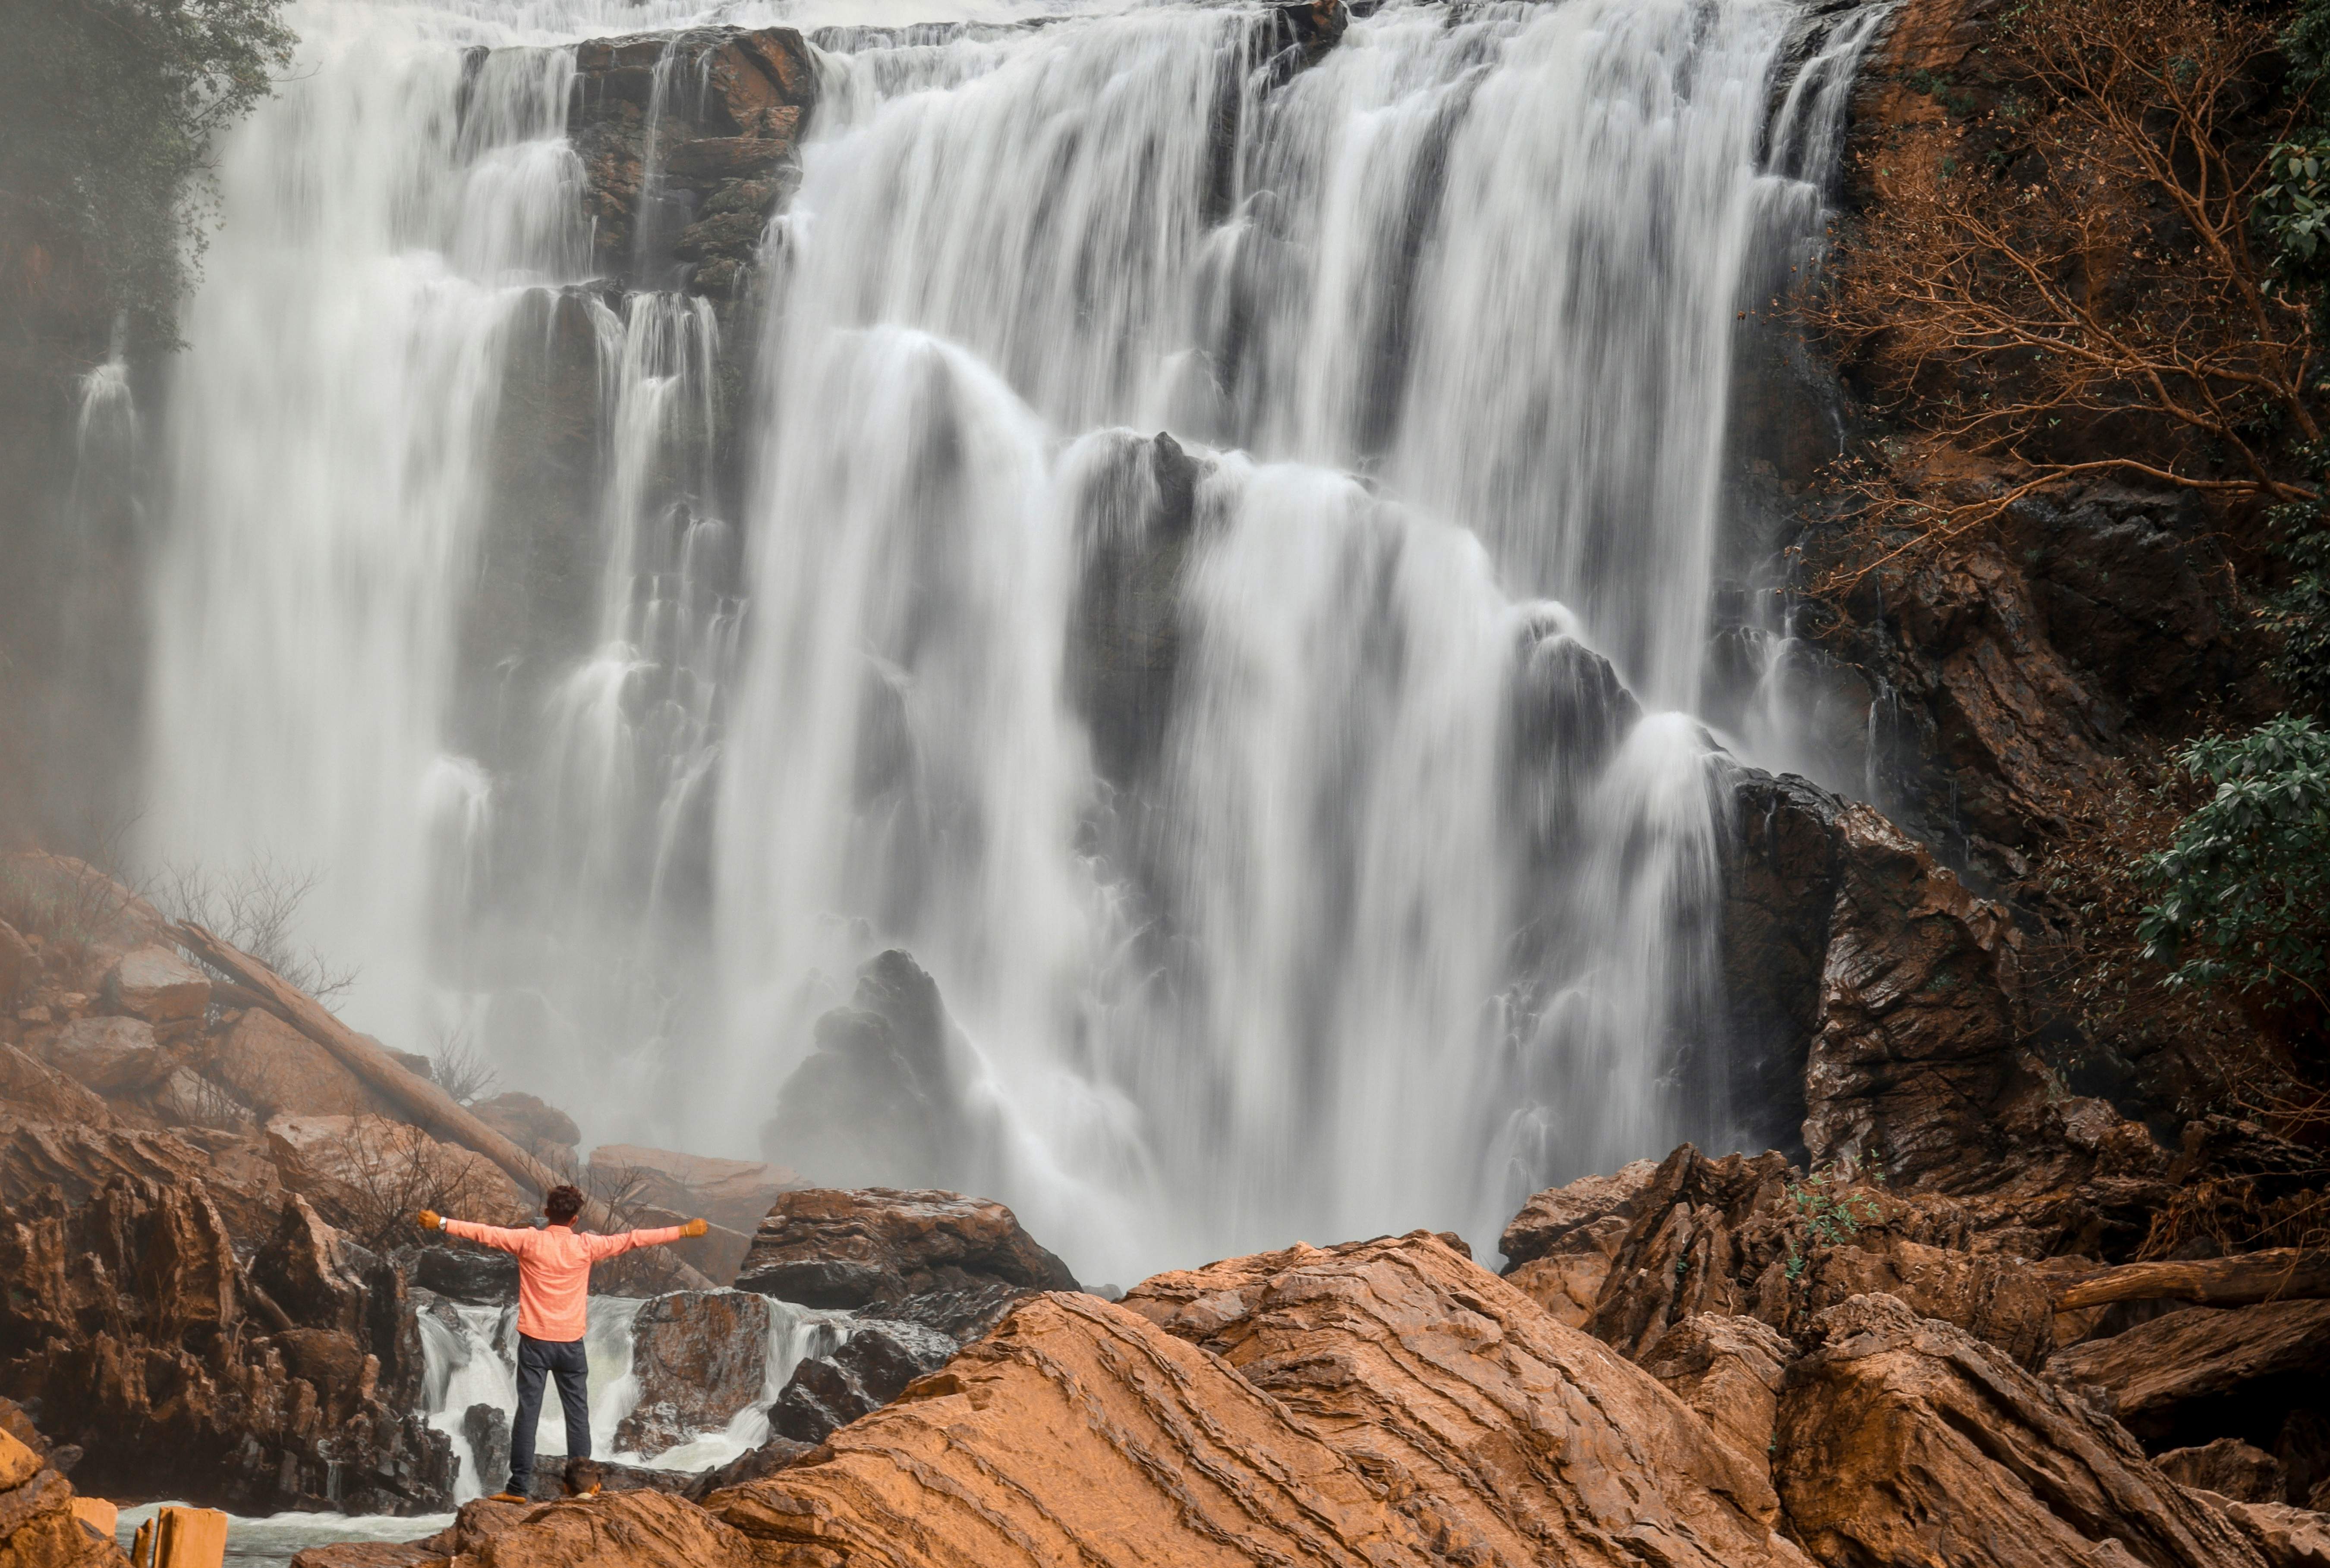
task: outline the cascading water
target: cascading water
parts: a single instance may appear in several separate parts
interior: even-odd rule
[[[817,34],[819,97],[799,194],[771,230],[766,342],[729,344],[703,299],[596,284],[567,118],[575,39],[698,20],[680,6],[309,0],[296,16],[314,64],[225,149],[226,213],[169,408],[168,549],[156,591],[153,850],[228,864],[263,855],[324,873],[309,938],[366,966],[351,1015],[389,1037],[473,1029],[507,1077],[573,1108],[592,1134],[752,1153],[784,1076],[856,963],[895,943],[928,966],[960,1025],[968,1114],[952,1165],[1096,1278],[1265,1244],[1430,1224],[1486,1240],[1528,1187],[1697,1138],[1729,1139],[1712,943],[1722,819],[1701,725],[1735,323],[1745,286],[1804,249],[1871,12],[1838,24],[1776,90],[1804,16],[1791,0],[1387,4],[1329,41],[1255,5],[1096,6]],[[562,630],[494,624],[521,460],[497,435],[567,312],[590,324],[593,500],[558,542],[574,609]],[[654,185],[658,115],[703,88],[695,44],[662,50],[644,145]],[[660,231],[643,215],[621,269],[665,287]],[[713,447],[734,427],[746,493],[723,495]],[[757,387],[723,383],[730,358],[758,363]]]

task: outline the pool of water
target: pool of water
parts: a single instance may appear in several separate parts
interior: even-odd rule
[[[280,1568],[298,1552],[312,1546],[351,1541],[408,1541],[431,1535],[452,1523],[452,1514],[410,1516],[340,1515],[328,1513],[287,1512],[265,1516],[230,1516],[225,1558],[226,1568]],[[183,1506],[157,1502],[122,1509],[117,1536],[125,1552],[136,1529],[164,1507]]]

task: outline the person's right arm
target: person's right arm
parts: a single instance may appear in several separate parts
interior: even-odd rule
[[[424,1228],[439,1228],[450,1234],[507,1252],[518,1253],[526,1250],[531,1239],[539,1233],[533,1230],[501,1227],[438,1216],[432,1211],[421,1211],[421,1220]]]

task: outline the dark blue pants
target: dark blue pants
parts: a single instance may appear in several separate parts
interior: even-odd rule
[[[520,1335],[517,1360],[517,1410],[511,1436],[511,1476],[508,1490],[521,1497],[528,1495],[535,1465],[536,1432],[546,1375],[555,1378],[564,1410],[569,1459],[589,1459],[592,1451],[587,1396],[587,1365],[583,1341],[551,1342]]]

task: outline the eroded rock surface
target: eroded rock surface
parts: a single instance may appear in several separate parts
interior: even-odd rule
[[[1387,1489],[1387,1500],[1436,1549],[1485,1562],[1530,1563],[1552,1549],[1568,1563],[1636,1563],[1648,1542],[1668,1563],[1798,1563],[1797,1552],[1774,1530],[1777,1504],[1760,1465],[1745,1460],[1659,1381],[1593,1338],[1557,1323],[1525,1296],[1426,1233],[1320,1249],[1303,1247],[1151,1278],[1128,1293],[1123,1306],[1212,1353],[1320,1431]]]
[[[2085,1403],[2025,1373],[1997,1351],[1947,1324],[1920,1318],[1891,1296],[1858,1296],[1822,1315],[1822,1344],[1793,1370],[1780,1402],[1773,1470],[1794,1535],[1823,1563],[1920,1568],[1943,1561],[1957,1568],[2093,1568],[2132,1561],[2155,1568],[2263,1568],[2260,1554],[2222,1516],[2158,1472],[2126,1431]]]
[[[847,1339],[832,1351],[803,1358],[770,1411],[771,1429],[778,1436],[805,1444],[819,1443],[837,1430],[895,1399],[916,1378],[938,1371],[959,1349],[952,1337],[918,1324],[874,1318],[853,1324]]]
[[[638,1403],[616,1428],[614,1448],[652,1458],[698,1431],[715,1431],[762,1395],[766,1376],[772,1308],[767,1299],[752,1293],[730,1290],[676,1292],[651,1299],[634,1318],[631,1370],[641,1384]]]
[[[2193,1446],[2230,1434],[2271,1450],[2293,1415],[2330,1404],[2330,1300],[2289,1300],[2231,1308],[2192,1308],[2159,1317],[2109,1337],[2089,1341],[2057,1353],[2047,1362],[2048,1375],[2065,1384],[2092,1385],[2107,1390],[2117,1419],[2140,1437],[2164,1449]]]
[[[1642,1159],[1612,1175],[1589,1176],[1535,1195],[1507,1226],[1499,1243],[1508,1261],[1506,1278],[1566,1325],[1582,1327],[1592,1316],[1596,1301],[1634,1214],[1634,1202],[1658,1169],[1657,1162]]]

